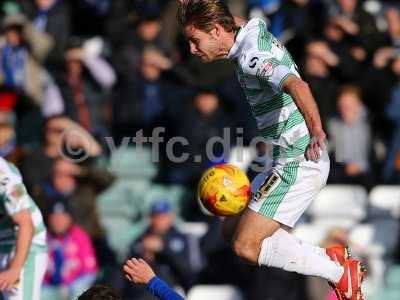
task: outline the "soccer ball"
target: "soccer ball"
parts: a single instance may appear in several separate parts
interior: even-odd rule
[[[240,212],[246,207],[249,200],[250,190],[250,183],[245,173],[237,167],[229,164],[219,164],[207,169],[200,180],[197,193],[200,207],[208,213],[219,216],[226,216],[238,214]]]

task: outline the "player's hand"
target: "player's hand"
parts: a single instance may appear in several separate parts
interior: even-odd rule
[[[131,259],[126,261],[126,262],[123,268],[125,275],[126,278],[131,282],[133,282],[137,284],[148,284],[150,280],[156,276],[154,272],[150,266],[142,259],[139,259],[133,258]]]
[[[316,162],[320,159],[321,153],[325,148],[326,135],[322,129],[314,130],[314,132],[311,132],[311,140],[306,150],[305,155],[306,159],[309,160]]]
[[[12,290],[19,281],[20,277],[21,270],[19,269],[15,269],[11,268],[1,272],[0,273],[0,290],[4,291],[8,291]]]

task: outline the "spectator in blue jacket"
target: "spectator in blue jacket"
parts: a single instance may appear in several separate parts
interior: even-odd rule
[[[126,278],[131,282],[138,284],[142,284],[146,285],[148,291],[159,299],[162,300],[183,300],[183,298],[171,288],[170,289],[169,285],[156,275],[151,267],[142,259],[130,258],[132,259],[127,260],[123,268]]]
[[[191,245],[188,236],[180,232],[175,225],[175,215],[172,205],[168,202],[164,200],[154,201],[151,207],[149,225],[144,234],[132,243],[129,257],[141,257],[148,262],[151,266],[166,282],[172,286],[180,286],[186,291],[192,286],[195,280],[194,261],[196,258],[194,254],[196,251]],[[156,299],[149,296],[146,290],[137,286],[133,286],[129,284],[125,286],[123,297],[127,299],[144,300]]]

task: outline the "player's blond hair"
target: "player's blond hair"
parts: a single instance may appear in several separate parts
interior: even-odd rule
[[[182,26],[192,25],[196,28],[202,31],[206,32],[210,32],[214,28],[216,24],[220,24],[227,32],[231,32],[235,30],[236,26],[234,18],[226,5],[223,1],[217,0],[188,0],[184,1],[179,10],[178,14],[178,18]]]

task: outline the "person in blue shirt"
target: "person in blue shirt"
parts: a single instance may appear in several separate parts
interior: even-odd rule
[[[161,300],[183,300],[183,298],[177,293],[165,282],[155,274],[151,267],[142,259],[130,258],[132,259],[127,260],[123,268],[125,275],[128,280],[136,284],[142,284],[146,285],[149,292]]]
[[[180,231],[175,222],[176,216],[173,205],[164,199],[154,199],[150,206],[149,217],[149,224],[142,235],[132,242],[127,259],[135,257],[144,259],[159,276],[171,286],[180,286],[187,292],[196,281],[196,269],[195,260],[200,259],[196,254],[196,249],[191,248],[189,237]],[[157,298],[150,296],[144,287],[133,285],[126,281],[123,290],[123,298],[127,299],[144,300],[154,300]]]

